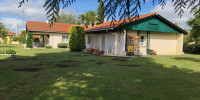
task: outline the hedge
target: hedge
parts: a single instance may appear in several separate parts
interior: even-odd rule
[[[60,48],[67,48],[68,47],[68,43],[59,43],[57,46]]]
[[[85,34],[84,27],[82,26],[75,25],[77,26],[71,26],[69,30],[69,46],[71,51],[82,51],[80,50],[84,49],[85,45]]]
[[[200,44],[196,44],[192,45],[188,44],[184,44],[184,52],[186,53],[199,54],[200,54]]]
[[[29,32],[27,32],[27,36],[26,47],[29,48],[33,48],[33,33]]]

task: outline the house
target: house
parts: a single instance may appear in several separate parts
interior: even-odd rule
[[[107,53],[109,53],[115,55],[126,55],[128,50],[131,48],[133,49],[133,53],[137,55],[149,55],[151,50],[155,51],[158,55],[183,55],[183,36],[189,33],[187,33],[187,32],[160,15],[156,13],[149,13],[151,14],[141,15],[137,20],[135,19],[130,20],[125,18],[126,24],[121,24],[123,20],[116,20],[118,21],[114,22],[114,26],[111,22],[106,22],[86,29],[86,48],[92,48],[96,49],[103,50]]]
[[[50,26],[50,23],[46,22],[32,21],[27,21],[26,29],[28,29],[25,31],[31,32],[35,35],[33,35],[34,39],[34,46],[37,47],[43,47],[47,45],[51,45],[53,48],[57,48],[57,44],[62,43],[68,43],[69,35],[69,28],[74,25],[76,24],[55,23],[52,23],[54,24]]]
[[[9,42],[11,38],[16,36],[16,33],[11,31],[7,31],[8,33],[7,35],[6,33],[7,42]],[[3,41],[0,37],[0,45],[1,43],[2,45]]]

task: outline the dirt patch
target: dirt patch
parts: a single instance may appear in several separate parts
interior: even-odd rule
[[[114,59],[110,59],[114,61],[125,62],[129,59],[126,58],[112,58]]]
[[[61,62],[68,63],[78,62],[80,61],[70,60],[64,60]]]
[[[15,69],[13,70],[18,71],[31,72],[36,72],[42,70],[39,68],[24,68],[20,69]]]
[[[56,64],[57,67],[62,68],[67,68],[75,66],[76,65],[66,64]]]
[[[103,62],[98,62],[95,64],[99,65],[106,64]]]
[[[131,67],[139,67],[139,65],[121,65],[119,66]]]
[[[96,60],[88,60],[91,62],[96,62]]]

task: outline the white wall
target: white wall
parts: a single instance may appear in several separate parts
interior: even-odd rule
[[[116,32],[100,33],[86,34],[86,48],[93,48],[97,49],[102,50],[102,36],[105,35],[105,48],[104,50],[107,54],[110,49],[112,50],[112,54],[119,55],[124,55],[125,53],[125,39],[124,35],[125,37],[124,31],[120,32]],[[88,44],[88,36],[91,36],[92,38],[92,43]]]

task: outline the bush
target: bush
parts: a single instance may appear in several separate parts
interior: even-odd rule
[[[50,49],[52,49],[52,46],[48,45],[49,46],[45,46],[45,48]]]
[[[4,37],[3,40],[3,44],[7,44],[7,37]]]
[[[8,50],[2,50],[1,49],[0,54],[10,54],[13,55],[18,53],[14,50],[10,49]]]
[[[27,32],[27,36],[26,47],[29,48],[33,48],[33,33],[29,32]]]
[[[67,48],[68,47],[68,43],[59,43],[57,46],[60,48]]]
[[[13,41],[19,41],[21,39],[18,37],[13,37]]]
[[[13,40],[13,37],[10,37],[9,44],[11,44]]]
[[[25,44],[26,42],[26,33],[23,29],[23,31],[21,31],[21,34],[19,39],[20,43],[21,43]]]
[[[82,51],[80,50],[84,49],[85,41],[85,34],[84,27],[82,26],[71,26],[69,30],[69,46],[71,51]]]
[[[200,54],[200,44],[196,44],[192,45],[188,44],[184,44],[184,48],[183,48],[185,53],[199,54]]]

